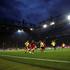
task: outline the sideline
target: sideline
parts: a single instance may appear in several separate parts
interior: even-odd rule
[[[29,59],[37,60],[46,61],[53,62],[64,63],[70,63],[70,61],[59,60],[47,59],[42,59],[38,58],[26,57],[22,57],[16,56],[4,55],[0,55],[1,56],[9,57],[18,58]]]

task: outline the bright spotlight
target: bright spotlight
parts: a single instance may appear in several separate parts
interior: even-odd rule
[[[35,29],[31,28],[29,29],[32,31]]]
[[[20,33],[25,31],[18,29],[19,30],[16,32]]]
[[[68,14],[67,19],[70,20],[70,15],[69,16]]]
[[[44,23],[43,28],[47,28],[47,24],[45,24]]]
[[[51,22],[50,25],[54,25],[55,23],[56,22]]]
[[[22,31],[20,30],[16,31],[19,33]]]

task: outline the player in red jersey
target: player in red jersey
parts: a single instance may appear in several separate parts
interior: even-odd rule
[[[33,39],[32,42],[30,44],[30,49],[31,53],[34,53],[36,46],[35,42],[34,41]]]

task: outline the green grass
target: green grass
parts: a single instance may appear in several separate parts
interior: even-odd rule
[[[51,69],[41,68],[43,67],[34,66],[26,64],[24,64],[16,62],[10,61],[3,59],[0,58],[0,70],[49,70]]]
[[[34,54],[26,53],[22,50],[14,50],[10,51],[4,50],[6,51],[0,51],[0,57],[2,61],[3,60],[6,61],[13,62],[13,66],[16,62],[17,63],[16,66],[17,69],[17,64],[19,64],[19,66],[18,70],[22,70],[25,66],[25,68],[29,66],[29,65],[32,67],[29,67],[30,69],[31,70],[31,68],[35,68],[33,70],[37,68],[37,69],[42,68],[39,70],[45,70],[43,69],[50,70],[70,70],[70,63],[54,62],[46,61],[36,60],[32,59],[28,59],[13,57],[1,56],[2,55],[8,55],[13,56],[26,57],[34,58],[47,59],[45,60],[49,59],[58,60],[65,61],[69,61],[70,62],[70,48],[65,48],[63,49],[59,48],[56,50],[50,49],[46,49],[45,52],[41,53],[39,49],[35,51],[35,53]],[[12,67],[10,67],[11,69],[9,70],[13,70]],[[0,69],[0,70],[4,70],[5,69]],[[10,62],[9,65],[11,64]],[[19,69],[20,68],[22,69]]]

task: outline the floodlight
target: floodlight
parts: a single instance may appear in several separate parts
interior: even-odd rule
[[[51,22],[50,25],[54,25],[55,23],[56,22]]]
[[[19,30],[16,32],[20,33],[25,31],[18,29]]]
[[[47,28],[47,26],[49,25],[45,24],[44,23],[43,28]]]
[[[69,16],[68,14],[67,19],[70,20],[70,15]]]
[[[22,31],[20,30],[16,31],[19,33]]]
[[[32,31],[35,29],[31,28],[29,29]]]

